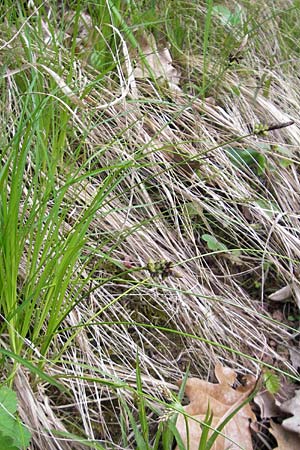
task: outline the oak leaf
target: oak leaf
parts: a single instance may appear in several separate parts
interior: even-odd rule
[[[213,420],[211,426],[216,428],[248,397],[255,387],[255,378],[251,376],[246,377],[246,384],[235,389],[232,387],[236,381],[236,375],[234,371],[227,367],[217,364],[215,368],[215,373],[218,383],[212,383],[196,378],[191,378],[186,381],[185,392],[190,401],[188,405],[184,407],[185,412],[194,418],[185,418],[183,414],[178,415],[176,426],[186,448],[190,450],[198,450],[202,432],[201,426],[198,421],[204,421],[209,407],[213,415]],[[256,421],[256,418],[249,405],[247,404],[238,411],[225,427],[222,431],[222,435],[218,436],[211,450],[236,450],[242,448],[245,450],[253,450],[252,441],[249,426],[249,421]],[[187,436],[189,436],[189,443],[187,443]],[[210,437],[213,431],[209,432]]]
[[[270,422],[271,428],[270,426],[270,431],[277,441],[277,447],[273,450],[299,450],[300,446],[300,438],[298,434],[284,429],[282,425],[274,423],[273,421]]]
[[[292,417],[285,419],[282,424],[282,427],[289,431],[300,434],[300,390],[297,390],[294,397],[293,398],[282,403],[280,407],[284,412],[292,414]],[[299,445],[300,443],[300,438],[299,440]]]
[[[296,370],[300,369],[300,350],[293,348],[289,348],[290,359],[293,366]]]
[[[258,405],[260,409],[260,416],[262,419],[266,419],[274,417],[280,417],[281,415],[281,411],[279,406],[273,394],[266,390],[257,395],[254,399],[254,403]]]
[[[287,285],[281,288],[270,295],[268,297],[270,300],[279,302],[288,300],[292,297],[294,297],[294,299],[299,309],[300,307],[300,286],[298,282],[293,281],[291,284],[287,284]]]
[[[180,73],[172,64],[172,58],[168,48],[158,49],[154,36],[151,34],[148,36],[144,35],[141,47],[143,54],[143,58],[140,58],[137,66],[134,71],[134,76],[141,79],[150,78],[153,76],[158,80],[160,79],[168,82],[169,86],[175,90],[180,90],[178,86],[180,78]]]

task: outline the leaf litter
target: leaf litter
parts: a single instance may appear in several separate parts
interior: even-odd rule
[[[259,422],[269,423],[269,432],[273,435],[277,442],[276,450],[300,450],[300,390],[291,390],[295,393],[292,398],[279,402],[280,393],[275,395],[267,390],[263,390],[255,395],[254,402],[259,408],[260,412],[257,418],[249,403],[238,409],[254,391],[258,384],[258,380],[252,375],[245,376],[243,380],[244,384],[235,387],[237,383],[237,374],[230,368],[217,364],[214,369],[218,383],[213,383],[196,378],[188,378],[185,387],[185,393],[190,403],[183,408],[186,414],[179,414],[177,419],[176,426],[185,448],[191,450],[198,450],[205,428],[210,427],[206,440],[210,439],[217,428],[220,432],[211,449],[216,450],[235,450],[239,449],[248,450],[253,450],[251,430],[257,431]],[[221,424],[236,410],[238,410],[222,429]],[[207,419],[211,415],[211,422]],[[284,391],[291,391],[289,388]],[[182,384],[181,379],[178,384]],[[176,450],[181,447],[177,446]]]
[[[299,450],[300,446],[300,440],[299,436],[295,433],[292,433],[286,430],[280,425],[275,423],[276,422],[271,421],[271,426],[270,431],[277,441],[278,446],[273,450]]]
[[[149,57],[152,53],[152,56],[155,55],[156,59],[160,60],[159,64],[157,63],[158,67],[159,66],[165,67],[165,69],[161,74],[157,68],[156,70],[155,64],[152,64],[151,59],[152,58],[148,59],[148,66],[153,69],[151,70],[153,71],[157,70],[156,77],[165,80],[167,80],[167,82],[171,83],[175,80],[175,85],[179,85],[177,80],[180,75],[178,71],[174,73],[173,68],[176,71],[175,67],[173,66],[171,57],[167,48],[163,49],[163,51],[159,51],[154,41],[155,46],[149,47],[151,51],[148,55]],[[62,89],[63,93],[67,96],[72,100],[72,96],[73,92],[70,92],[63,79],[61,78],[55,78],[55,72],[54,75],[48,71],[44,66],[43,68],[48,74],[52,76],[52,78],[56,81],[58,86]],[[234,392],[238,391],[232,388],[234,381],[232,383],[231,375],[227,374],[228,377],[227,382],[225,382],[218,378],[219,384],[222,386],[224,384],[229,387],[226,388],[229,389],[229,393],[231,388]],[[147,67],[145,68],[146,65],[143,66],[142,62],[140,67],[138,65],[137,69],[141,68],[142,72],[142,76],[141,77],[142,79],[151,78],[149,71]],[[157,110],[152,113],[151,111],[147,114],[152,114],[154,123],[156,119],[156,116],[159,116],[159,112],[162,117],[162,113],[165,113],[165,111],[159,111],[158,107]],[[196,319],[198,319],[194,321],[198,323],[199,316],[200,317],[201,317],[194,305],[192,305],[191,310],[191,315],[195,313],[196,314],[197,313]],[[191,284],[193,287],[197,281],[198,284],[199,280],[197,279],[193,280],[192,278],[189,286],[188,284],[188,288]],[[191,405],[194,401],[194,397],[192,394],[193,389],[190,389],[191,393],[190,391],[191,397],[190,395]],[[153,245],[144,245],[143,248],[150,248],[154,247],[152,242],[150,243]],[[131,251],[134,254],[139,253],[134,247]],[[145,55],[147,60],[147,49],[145,48],[143,50]],[[102,362],[102,360],[100,360],[100,364],[98,360],[95,364],[98,367]],[[198,199],[198,195],[197,197],[195,196],[197,200],[197,205],[201,205]],[[174,307],[174,303],[170,302],[171,304],[172,310],[173,312]],[[137,72],[139,71],[135,72],[135,75],[138,79],[139,72]],[[108,111],[112,114],[113,114],[117,115],[115,111]],[[185,120],[189,118],[189,116],[186,112]],[[216,327],[216,323],[213,323],[213,329],[217,328]],[[134,243],[138,242],[137,238],[135,236]],[[104,135],[106,133],[102,133],[98,132],[100,136]],[[276,224],[275,231],[276,232],[278,232],[277,228],[279,229]],[[277,248],[277,244],[278,240],[274,240],[276,244],[276,250]],[[234,193],[235,191],[236,193],[237,189],[234,185]],[[196,307],[199,304],[198,299],[196,304],[195,302]],[[246,303],[246,296],[245,294],[244,302]],[[283,196],[282,203],[286,197]],[[188,196],[188,200],[194,199],[192,198],[194,197],[189,198]],[[223,198],[221,197],[221,198],[222,199],[218,200],[223,202]],[[263,234],[261,233],[263,232],[259,231],[259,235]],[[282,446],[281,449],[284,448],[284,449],[287,447]],[[107,101],[110,102],[110,96]],[[145,367],[149,366],[148,360],[147,362],[147,366]],[[180,140],[180,136],[178,136],[178,140]],[[108,364],[112,364],[110,360]],[[125,367],[129,367],[128,363]],[[155,255],[151,255],[152,257],[157,256]],[[197,270],[194,270],[195,273],[197,273]],[[238,298],[240,297],[240,293],[239,292]],[[89,353],[86,350],[85,354]],[[253,113],[252,113],[252,109],[250,114],[255,114]],[[143,252],[139,249],[141,254]],[[211,330],[209,330],[210,335],[211,334]],[[120,314],[120,310],[119,309],[118,313]],[[245,106],[247,103],[245,100]],[[164,180],[165,183],[168,180]],[[217,200],[215,200],[217,204],[218,204]],[[227,311],[221,311],[223,313]],[[229,406],[227,404],[227,410]],[[278,427],[275,423],[275,427],[276,425],[278,430]],[[294,139],[296,140],[297,135]],[[109,104],[111,108],[111,106],[113,105]],[[180,188],[176,187],[178,191],[178,189]],[[205,409],[204,413],[204,415],[206,411]],[[137,136],[140,138],[140,135]],[[186,256],[188,257],[189,256],[190,258],[190,255]],[[198,349],[194,350],[196,351],[197,350],[198,352]],[[246,110],[246,106],[244,107]],[[199,383],[195,383],[196,385]],[[74,390],[75,392],[75,388],[73,388]],[[89,431],[91,430],[87,430],[87,432]],[[229,441],[229,445],[231,445],[230,443]],[[282,445],[280,444],[278,443],[278,445]],[[175,75],[175,78],[171,78],[174,77]],[[185,276],[184,281],[186,278]],[[204,358],[203,361],[205,362]],[[196,429],[199,429],[199,425],[198,428]],[[299,444],[298,447],[296,448],[299,448]],[[144,142],[141,143],[144,144]],[[136,252],[133,251],[136,250]],[[198,269],[197,266],[196,269]],[[185,284],[184,287],[186,287]],[[229,289],[228,286],[227,289]],[[218,386],[218,384],[215,385]],[[259,101],[259,96],[258,99]],[[99,100],[100,102],[100,97]],[[165,110],[165,105],[164,108]],[[234,124],[229,124],[232,125]],[[158,128],[159,130],[159,125]],[[225,192],[225,187],[224,190]],[[271,243],[272,245],[272,240]],[[166,255],[161,255],[164,256]],[[231,370],[230,368],[229,371]],[[195,392],[194,393],[196,396]],[[290,450],[291,446],[289,449]]]
[[[294,281],[290,284],[288,284],[274,292],[268,296],[269,300],[274,301],[281,302],[289,300],[292,296],[294,298],[296,305],[297,303],[298,308],[300,308],[300,290],[299,283],[295,281]]]
[[[300,390],[295,391],[295,395],[292,399],[288,400],[281,405],[281,408],[284,412],[292,414],[292,417],[285,419],[282,424],[282,427],[288,431],[297,433],[300,435]],[[299,438],[299,449],[300,447],[300,437]]]
[[[176,91],[180,91],[179,85],[180,77],[180,72],[172,65],[172,58],[169,49],[166,47],[158,49],[154,36],[150,33],[148,36],[144,34],[141,46],[141,50],[143,54],[140,58],[134,72],[134,77],[142,79],[151,78],[153,77],[157,80],[166,81],[171,89]]]
[[[254,402],[259,406],[261,419],[264,421],[271,418],[269,431],[275,438],[277,442],[277,447],[273,450],[295,450],[300,448],[300,390],[296,390],[292,398],[284,401],[280,402],[277,397],[266,391],[261,392],[255,397]]]
[[[236,373],[230,368],[217,364],[215,367],[215,373],[218,383],[212,383],[196,378],[189,378],[186,384],[185,391],[190,403],[184,407],[185,412],[191,416],[186,421],[183,414],[179,414],[176,425],[185,446],[191,450],[198,450],[202,432],[202,428],[198,421],[204,422],[209,407],[213,415],[211,427],[216,428],[252,393],[256,383],[255,377],[249,374],[245,378],[245,384],[233,389],[237,379]],[[218,436],[212,448],[214,450],[224,450],[228,448],[234,450],[242,448],[246,450],[253,450],[250,428],[250,422],[256,422],[256,417],[250,406],[246,403],[234,416],[227,424],[223,430],[222,435]],[[213,431],[208,434],[211,435]]]

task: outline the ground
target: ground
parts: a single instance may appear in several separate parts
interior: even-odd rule
[[[2,8],[1,51],[2,72],[0,113],[3,125],[0,180],[1,196],[1,271],[2,381],[18,393],[20,417],[32,433],[31,449],[136,448],[173,448],[159,439],[159,419],[169,404],[160,390],[178,394],[177,382],[189,368],[191,376],[212,380],[216,363],[233,368],[240,375],[257,375],[268,369],[278,376],[284,391],[299,385],[299,219],[300,204],[299,189],[299,4],[295,2],[240,2],[234,6],[209,2],[109,2],[19,2],[18,6],[7,0]],[[257,449],[272,448],[259,439],[256,432]],[[269,435],[264,439],[275,445]]]

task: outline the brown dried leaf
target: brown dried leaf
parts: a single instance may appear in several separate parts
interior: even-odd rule
[[[288,284],[268,296],[269,299],[273,301],[285,301],[293,297],[296,302],[297,305],[300,309],[300,288],[299,283],[298,283],[294,281],[290,284]]]
[[[232,386],[235,382],[237,377],[235,372],[230,368],[226,367],[224,367],[220,364],[215,365],[215,375],[219,383],[219,384],[223,384]]]
[[[282,426],[271,421],[270,423],[271,425],[270,431],[275,438],[276,438],[278,446],[273,450],[299,450],[300,448],[300,438],[298,434],[285,430]]]
[[[191,402],[184,408],[186,412],[197,420],[204,421],[208,406],[209,405],[213,415],[212,427],[216,428],[232,412],[244,401],[254,388],[255,382],[254,377],[248,377],[246,385],[236,389],[231,388],[237,378],[235,372],[231,369],[217,365],[215,369],[215,373],[219,383],[217,384],[208,382],[195,378],[189,378],[186,384],[185,392]],[[239,444],[246,450],[253,450],[252,441],[249,428],[249,419],[255,422],[256,418],[249,405],[246,405],[231,419],[222,432],[228,437],[219,436],[216,440],[212,450],[225,450],[230,445],[230,450],[237,450]],[[201,428],[199,423],[189,418],[187,420],[189,432],[189,450],[198,450],[201,434]],[[186,423],[183,415],[179,413],[176,426],[186,447],[187,447],[187,436]],[[231,442],[234,441],[238,446]]]
[[[292,295],[292,289],[290,285],[289,284],[285,286],[276,291],[267,297],[271,300],[274,301],[284,301],[291,297]]]
[[[294,282],[293,283],[293,290],[294,298],[299,309],[300,309],[300,287],[298,283]]]
[[[280,407],[282,411],[292,414],[293,416],[284,420],[282,424],[282,427],[286,430],[291,432],[298,433],[300,436],[300,390],[295,391],[295,396],[291,399],[284,402]],[[299,443],[300,443],[300,439],[299,438]]]
[[[281,416],[281,412],[280,408],[276,402],[274,395],[269,392],[270,391],[264,391],[260,393],[254,398],[254,402],[259,406],[260,410],[260,415],[262,419],[270,418],[275,417],[279,417]]]
[[[281,383],[280,389],[276,395],[276,401],[277,399],[279,405],[283,404],[286,401],[290,399],[294,396],[297,389],[300,387],[293,383],[291,383],[283,379]]]
[[[300,369],[300,351],[296,349],[292,348],[289,348],[290,359],[293,366],[297,371],[298,369],[299,367]]]
[[[154,35],[150,35],[145,37],[143,43],[141,47],[145,58],[141,58],[138,65],[134,71],[134,76],[141,79],[150,78],[153,74],[156,79],[162,79],[168,82],[170,86],[176,90],[180,90],[178,86],[180,78],[180,73],[172,64],[172,60],[171,55],[169,51],[166,47],[160,50],[158,50],[155,40]]]

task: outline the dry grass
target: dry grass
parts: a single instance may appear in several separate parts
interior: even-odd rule
[[[134,79],[130,53],[124,40],[116,59],[118,77],[108,74],[97,81],[97,71],[80,58],[75,60],[72,81],[65,80],[69,69],[68,48],[54,49],[53,42],[30,48],[34,61],[26,60],[23,30],[17,30],[13,42],[4,44],[6,55],[18,47],[20,54],[18,63],[9,65],[4,76],[7,95],[2,98],[1,113],[9,133],[13,136],[16,119],[21,115],[19,74],[25,74],[29,78],[38,73],[42,79],[41,92],[44,96],[53,95],[58,107],[68,112],[65,147],[58,159],[56,186],[63,189],[72,172],[77,179],[65,189],[63,219],[60,226],[61,241],[73,232],[101,188],[109,170],[122,162],[122,179],[106,196],[100,209],[95,208],[85,236],[85,244],[74,268],[74,282],[67,291],[76,304],[55,333],[47,354],[42,356],[45,371],[56,376],[69,388],[68,395],[62,395],[47,385],[35,387],[25,369],[19,368],[14,387],[19,395],[21,419],[34,431],[32,449],[73,449],[86,447],[48,433],[52,430],[84,433],[91,439],[99,439],[110,449],[108,442],[118,442],[120,395],[133,405],[131,393],[125,389],[111,390],[107,382],[135,384],[136,355],[138,351],[145,392],[158,396],[158,385],[165,384],[172,390],[189,360],[193,375],[206,376],[217,360],[254,374],[260,370],[260,360],[295,374],[283,351],[279,354],[271,343],[278,342],[288,348],[292,330],[270,317],[267,294],[287,283],[298,283],[299,233],[299,81],[292,61],[288,71],[282,70],[280,50],[273,56],[279,60],[269,72],[273,80],[267,97],[254,85],[266,71],[262,53],[250,44],[241,70],[229,69],[220,80],[213,104],[187,92],[169,90],[165,85],[159,88],[150,80]],[[256,165],[242,169],[233,164],[227,152],[229,146],[237,149],[250,148],[265,153],[268,164],[264,173],[257,175]],[[150,259],[171,261],[175,268],[167,278],[151,277],[146,267]],[[295,125],[259,136],[248,131],[259,123],[281,123],[293,119]],[[227,252],[211,252],[201,238],[204,233],[214,235],[229,248]],[[32,174],[29,159],[23,182],[27,206]],[[288,150],[292,163],[285,168],[279,164],[285,156],[275,149],[275,145]],[[26,253],[19,268],[20,284],[25,283],[28,267]],[[201,61],[188,59],[189,69],[201,73]],[[271,31],[260,29],[258,39],[268,44]],[[239,86],[239,97],[232,92],[231,86]],[[79,96],[94,83],[88,96]],[[3,335],[2,346],[9,346],[7,337]],[[268,202],[274,208],[271,213],[265,209]],[[117,322],[117,325],[105,325],[101,322]],[[183,334],[167,332],[164,327]],[[35,342],[37,359],[40,349]],[[127,270],[127,260],[132,268]],[[60,64],[58,71],[57,51]],[[135,322],[153,327],[140,326]]]

